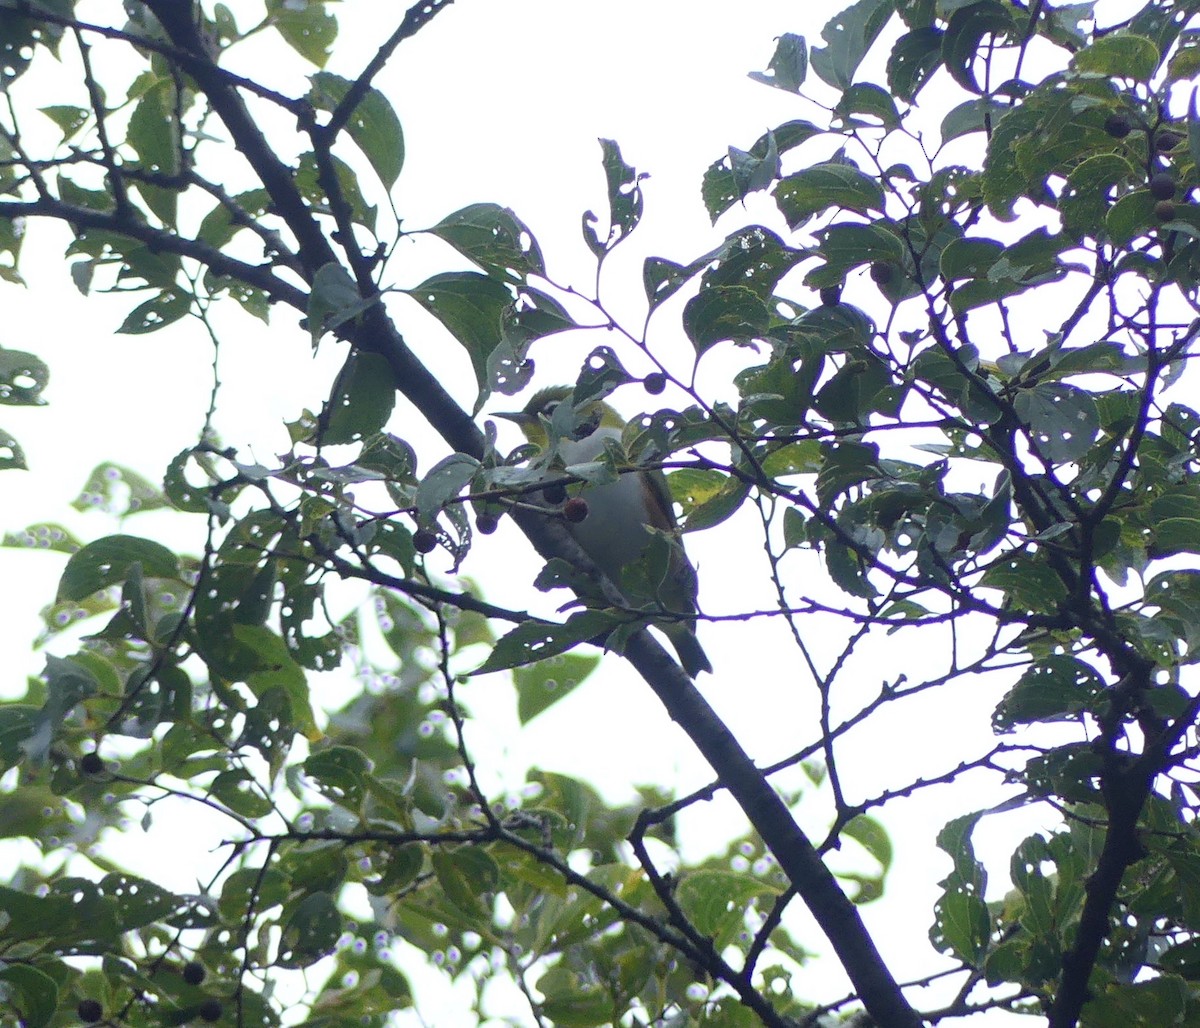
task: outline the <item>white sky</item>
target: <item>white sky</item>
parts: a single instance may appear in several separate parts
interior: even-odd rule
[[[628,162],[648,173],[644,222],[606,269],[605,287],[632,329],[642,321],[641,259],[651,253],[686,262],[752,217],[738,209],[712,230],[698,194],[702,171],[731,144],[746,148],[767,128],[814,113],[794,98],[748,80],[746,72],[765,68],[778,35],[788,30],[818,39],[820,25],[844,4],[771,0],[460,0],[400,50],[376,84],[391,98],[405,127],[407,162],[394,196],[408,228],[426,225],[469,203],[490,199],[512,207],[532,227],[556,280],[589,287],[592,267],[578,229],[582,210],[606,208],[597,136],[617,139]],[[128,298],[79,297],[61,259],[67,235],[55,225],[33,225],[21,265],[30,290],[0,286],[6,318],[0,345],[37,351],[52,367],[47,409],[0,408],[0,424],[24,444],[32,471],[0,474],[4,531],[42,520],[62,520],[86,540],[116,530],[100,516],[65,516],[89,469],[108,458],[158,478],[168,459],[195,440],[208,397],[211,352],[197,325],[142,337],[112,335],[132,304]],[[512,786],[528,762],[590,778],[612,799],[625,799],[632,783],[662,780],[690,789],[709,780],[708,771],[632,671],[610,658],[601,672],[561,705],[518,733],[507,687],[499,678],[472,683],[468,701],[480,716],[470,738],[493,782]],[[327,344],[315,365],[296,319],[284,311],[267,330],[233,313],[226,319],[219,426],[227,444],[251,446],[264,463],[287,446],[279,423],[319,404],[339,351]],[[812,738],[813,692],[780,623],[701,625],[701,635],[717,670],[701,686],[756,759],[774,761]],[[947,860],[932,848],[933,835],[949,816],[996,800],[996,793],[969,795],[974,781],[894,805],[884,817],[897,845],[897,864],[884,899],[863,911],[896,975],[903,980],[940,967],[924,939]],[[909,705],[904,721],[862,731],[844,757],[852,797],[949,769],[957,760],[987,748],[997,683],[963,694],[963,686]],[[688,538],[708,614],[771,607],[754,523],[745,519]],[[40,606],[51,598],[62,562],[46,555],[0,551],[0,658],[10,677],[0,690],[15,692],[22,673],[37,673],[45,655],[29,652]],[[515,607],[544,602],[525,588],[537,568],[527,544],[509,524],[477,548],[466,567],[493,601]],[[467,362],[428,317],[400,297],[389,304],[410,344],[444,369],[446,383],[468,408],[473,397]],[[352,78],[384,32],[380,11],[401,6],[349,0],[337,9],[344,36],[329,69]],[[859,662],[851,678],[865,697],[910,662],[916,677],[945,651],[923,639],[922,650],[875,650]],[[598,338],[592,335],[537,344],[538,384],[570,380]],[[742,828],[727,803],[717,802],[684,818],[686,835],[695,851]],[[435,243],[424,242],[397,258],[396,279],[403,286],[458,264]],[[980,827],[981,849],[1003,858],[1036,820],[1028,813]],[[651,336],[676,371],[685,372],[690,349],[677,328],[677,304]],[[825,960],[799,978],[804,998],[829,999],[846,992],[834,963]],[[186,539],[169,516],[134,518],[123,529],[136,534],[168,533],[178,546],[197,549],[201,522]],[[715,352],[701,372],[702,388],[727,396],[730,360]],[[431,1025],[454,1023],[444,990],[433,989],[420,1012]],[[823,623],[809,640],[819,656],[832,657],[847,630]],[[820,799],[800,814],[806,830],[822,836],[826,809]],[[793,557],[791,573],[824,580],[817,561]],[[634,386],[617,395],[628,410],[653,403]],[[391,429],[418,442],[430,437],[398,415]],[[306,88],[296,75],[281,74],[271,84],[295,95]],[[970,1023],[1002,1026],[1017,1019],[993,1013]],[[932,754],[933,740],[953,735],[955,750]],[[444,454],[437,447],[421,452],[424,468]],[[257,5],[232,0],[238,20]],[[246,60],[246,74],[262,74],[263,61]],[[765,206],[753,205],[753,219],[773,217]],[[485,739],[482,724],[501,728]],[[512,406],[498,397],[488,410]]]

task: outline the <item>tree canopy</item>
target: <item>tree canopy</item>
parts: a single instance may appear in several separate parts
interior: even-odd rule
[[[1200,1024],[1200,837],[1195,826],[1200,606],[1200,415],[1192,404],[1200,274],[1200,1],[1149,0],[1114,17],[1096,5],[988,0],[858,0],[829,19],[818,41],[784,33],[757,81],[790,97],[795,117],[717,157],[696,182],[721,243],[707,252],[644,258],[637,320],[611,313],[645,204],[638,158],[601,138],[604,196],[578,196],[594,278],[562,282],[530,223],[489,197],[415,228],[395,196],[404,173],[404,130],[377,77],[451,2],[428,0],[392,17],[354,78],[325,70],[338,39],[338,4],[323,0],[230,4],[158,0],[0,0],[0,278],[22,286],[21,248],[52,221],[67,229],[69,282],[84,295],[130,294],[120,333],[140,335],[198,322],[223,360],[239,360],[234,308],[337,364],[314,410],[298,394],[284,453],[268,457],[216,432],[220,380],[196,440],[152,480],[114,456],[85,482],[77,507],[105,512],[113,530],[84,539],[60,522],[5,527],[5,547],[47,550],[62,572],[42,611],[44,670],[0,701],[0,830],[16,871],[0,889],[0,1012],[21,1025],[381,1024],[419,1003],[429,975],[452,981],[479,1022],[549,1025],[832,1025],[861,1018],[887,1028],[1026,1016],[1053,1027]],[[773,595],[773,610],[746,607],[733,577],[701,597],[698,634],[782,623],[788,644],[733,668],[716,660],[713,691],[755,675],[779,689],[763,719],[795,720],[786,756],[756,752],[713,709],[655,634],[674,541],[661,536],[617,582],[606,578],[569,533],[562,500],[629,474],[663,472],[685,534],[712,537]],[[522,727],[569,699],[586,716],[588,677],[606,652],[632,669],[713,769],[707,783],[648,782],[617,804],[594,781],[531,766],[514,785],[487,763],[507,742],[466,696],[481,675],[505,684]],[[902,982],[859,911],[886,892],[901,804],[976,775],[1006,799],[944,812],[937,899],[926,923],[893,926],[929,958],[925,978]],[[213,820],[216,871],[185,893],[104,850],[113,833],[155,833],[160,809]],[[539,386],[540,353],[577,354],[571,401],[554,410],[541,451],[500,432],[487,413]],[[54,397],[33,340],[0,350],[0,405],[33,407]],[[496,530],[528,539],[527,576],[547,598],[527,609],[508,606],[487,557]],[[293,96],[238,70],[237,55],[269,38],[308,66],[307,93]],[[602,398],[628,418],[621,440],[584,464],[565,464],[557,442],[588,432],[578,412]],[[976,857],[975,831],[1018,808],[1037,808],[1053,827],[1007,841],[1008,867]],[[717,796],[741,810],[718,847],[697,856],[677,824]],[[970,733],[938,709],[991,724],[988,743],[944,765],[933,742]],[[418,283],[396,275],[400,247],[417,236],[444,244]],[[802,969],[826,946],[852,984],[831,993]],[[27,461],[20,440],[0,423],[0,469],[18,479]],[[48,65],[71,100],[48,104],[35,85]],[[449,382],[461,363],[473,379],[465,409]],[[579,743],[620,754],[621,740],[581,731]],[[180,548],[167,526],[188,523],[202,543]],[[1002,695],[990,710],[968,701],[986,687]],[[402,311],[428,315],[401,332]]]

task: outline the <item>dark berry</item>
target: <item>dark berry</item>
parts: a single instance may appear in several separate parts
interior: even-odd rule
[[[1176,191],[1176,182],[1174,176],[1164,171],[1154,174],[1149,181],[1149,189],[1156,200],[1170,200],[1174,198]]]
[[[479,532],[484,535],[489,535],[494,533],[498,529],[499,519],[495,514],[485,512],[478,515],[476,519],[476,527]]]
[[[223,1009],[220,1000],[211,997],[204,1000],[200,1005],[198,1009],[199,1016],[205,1021],[210,1022],[215,1022],[221,1019]]]
[[[89,1023],[93,1023],[99,1021],[103,1016],[103,1009],[101,1003],[94,999],[87,998],[80,1001],[77,1006],[77,1014],[80,1020]]]
[[[560,483],[552,483],[544,488],[541,492],[546,503],[557,506],[566,500],[566,491],[565,486]]]
[[[427,554],[431,552],[437,547],[438,541],[435,533],[427,529],[418,529],[413,535],[413,544],[415,549],[418,553]]]
[[[1159,152],[1167,152],[1172,150],[1181,142],[1183,137],[1179,134],[1171,131],[1160,131],[1155,137],[1154,141],[1155,149]]]
[[[1129,134],[1132,128],[1131,122],[1126,114],[1122,113],[1112,113],[1106,119],[1104,125],[1105,131],[1111,136],[1118,139],[1123,138]]]
[[[840,302],[841,290],[842,288],[840,284],[835,286],[828,286],[821,289],[819,293],[821,304],[825,306],[835,306]]]
[[[186,983],[196,986],[201,984],[205,979],[206,975],[206,971],[203,965],[195,961],[190,961],[184,965],[182,972],[182,977]]]
[[[587,501],[580,497],[573,497],[566,502],[563,508],[563,516],[568,522],[575,523],[579,523],[586,519],[589,513]]]
[[[98,753],[91,752],[83,755],[80,759],[79,764],[80,771],[84,774],[89,775],[97,775],[101,773],[105,770],[105,763]]]
[[[875,261],[870,266],[869,273],[872,280],[879,285],[885,285],[891,282],[894,276],[894,268],[892,264],[882,261]]]
[[[655,395],[661,394],[665,389],[667,380],[665,375],[660,372],[651,372],[645,376],[642,383],[645,390],[648,394]]]
[[[1176,216],[1177,212],[1177,205],[1172,199],[1161,199],[1154,206],[1154,214],[1159,220],[1164,222],[1173,220]]]

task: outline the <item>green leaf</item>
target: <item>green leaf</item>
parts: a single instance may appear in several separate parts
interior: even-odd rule
[[[435,275],[408,293],[442,324],[466,350],[473,366],[479,391],[475,407],[477,412],[489,396],[498,372],[520,368],[529,342],[546,335],[574,327],[574,322],[562,306],[543,292],[527,287],[522,288],[476,272],[451,272]]]
[[[351,810],[358,810],[367,790],[366,778],[371,769],[371,764],[361,751],[351,746],[331,746],[327,749],[314,754],[304,762],[304,772],[321,794],[327,799]]]
[[[760,72],[750,72],[749,77],[758,82],[798,94],[807,74],[808,59],[807,54],[807,45],[804,37],[791,33],[785,33],[777,38],[775,51],[768,65],[768,73]]]
[[[0,405],[20,406],[41,405],[47,403],[40,395],[49,381],[49,369],[43,361],[32,353],[0,347]]]
[[[859,0],[838,13],[824,25],[821,35],[827,46],[813,49],[810,58],[813,71],[827,84],[843,91],[850,87],[856,70],[893,12],[895,0]]]
[[[1078,460],[1090,450],[1100,428],[1098,409],[1090,394],[1083,390],[1065,383],[1046,382],[1019,391],[1013,401],[1014,410],[1028,428],[1041,454],[1054,463]]]
[[[57,952],[64,954],[94,953],[115,942],[122,932],[117,923],[115,903],[103,895],[95,883],[83,879],[63,877],[56,880],[44,895],[34,895],[0,885],[0,912],[6,920],[5,935],[10,945],[25,940],[41,939],[51,932]]]
[[[684,875],[678,885],[675,899],[700,933],[712,939],[715,947],[720,950],[731,943],[739,930],[743,929],[747,913],[747,907],[755,897],[778,895],[780,891],[747,874],[721,870],[698,870]]]
[[[334,261],[320,267],[314,277],[306,314],[311,341],[314,349],[325,332],[336,332],[341,325],[356,318],[380,300],[378,296],[363,297],[346,269]]]
[[[686,533],[710,528],[725,521],[739,509],[749,494],[750,486],[739,478],[704,469],[681,469],[666,476],[671,495],[682,507],[681,529]]]
[[[914,102],[917,94],[928,81],[931,74],[941,63],[943,30],[932,26],[913,29],[897,40],[888,59],[886,73],[889,88],[894,95],[908,103]]]
[[[744,201],[750,193],[768,188],[779,177],[781,166],[778,151],[773,134],[768,133],[768,145],[766,153],[760,158],[753,154],[732,147],[728,147],[728,160],[733,185],[737,198]]]
[[[599,655],[587,655],[567,652],[540,660],[535,663],[518,667],[513,671],[518,700],[518,715],[521,725],[525,724],[576,689],[598,665],[601,659]]]
[[[310,741],[322,737],[316,726],[311,706],[307,678],[302,667],[295,661],[284,640],[266,625],[236,623],[226,632],[231,637],[226,644],[239,648],[241,660],[246,661],[242,675],[235,675],[237,680],[245,681],[261,702],[267,702],[269,692],[277,687],[288,697],[289,717],[281,722],[280,734],[286,738],[293,732],[302,732]]]
[[[11,469],[26,469],[27,465],[24,453],[16,438],[0,428],[0,470]]]
[[[900,117],[892,95],[873,83],[862,83],[853,85],[846,89],[833,111],[846,126],[872,125],[870,122],[862,122],[857,116],[864,115],[878,120],[885,129],[891,130],[899,127]]]
[[[1104,227],[1107,235],[1115,245],[1123,247],[1131,243],[1134,239],[1147,233],[1162,224],[1154,215],[1155,200],[1148,190],[1140,189],[1122,196],[1109,208],[1104,220]]]
[[[222,249],[240,231],[248,227],[240,217],[244,214],[247,221],[261,219],[270,207],[268,191],[260,188],[246,191],[234,196],[231,203],[219,202],[204,218],[197,233],[199,239],[218,249]]]
[[[1107,982],[1095,989],[1082,1011],[1080,1023],[1088,1028],[1126,1028],[1131,1025],[1185,1025],[1194,1020],[1196,1007],[1190,983],[1177,975],[1159,974],[1151,980],[1134,982]]]
[[[402,169],[404,158],[404,141],[401,125],[392,106],[382,92],[370,86],[356,105],[346,124],[346,130],[367,159],[386,188],[390,190],[394,185]],[[317,109],[333,112],[354,85],[351,81],[328,72],[318,72],[311,77],[312,87],[308,98]]]
[[[1147,82],[1155,75],[1161,60],[1161,54],[1153,41],[1145,37],[1126,32],[1113,32],[1096,38],[1086,47],[1072,55],[1070,65],[1075,72]]]
[[[848,209],[865,216],[871,211],[883,212],[884,200],[880,183],[849,164],[826,163],[815,165],[782,179],[775,188],[774,194],[778,207],[787,220],[790,228],[797,229],[815,215],[832,208]]]
[[[595,986],[578,983],[578,991],[551,990],[545,980],[548,974],[538,980],[538,987],[545,997],[539,1007],[542,1015],[555,1025],[564,1028],[596,1028],[612,1023],[613,1001],[608,991]]]
[[[178,174],[181,166],[181,138],[175,110],[175,85],[170,79],[163,79],[139,98],[128,122],[127,141],[137,154],[142,170],[154,175],[170,177]],[[152,211],[168,226],[174,225],[178,194],[178,190],[134,180],[136,186]]]
[[[360,188],[357,174],[348,164],[333,154],[326,154],[325,159],[332,168],[335,185],[334,192],[340,195],[340,201],[348,207],[351,220],[374,233],[378,208],[368,204]],[[310,152],[301,155],[294,182],[302,195],[317,211],[330,212],[333,200],[328,194],[322,169],[315,153]]]
[[[742,155],[744,175],[751,161],[758,162],[763,173],[771,166],[767,156],[773,151],[776,165],[780,155],[819,134],[823,131],[809,121],[794,120],[782,124],[760,137],[748,151],[736,151],[731,146],[726,156],[714,162],[705,172],[702,185],[703,200],[713,223],[736,203],[744,198],[749,179],[736,177],[732,165],[734,152]]]
[[[820,244],[817,252],[837,271],[840,279],[853,267],[878,262],[896,266],[902,265],[905,255],[905,247],[900,237],[891,227],[895,223],[883,223],[861,224],[844,222],[831,225],[817,234]]]
[[[1052,654],[1030,667],[995,709],[992,720],[994,730],[1000,733],[1009,732],[1018,725],[1074,719],[1092,708],[1104,688],[1104,681],[1094,669],[1079,659],[1066,654]]]
[[[763,336],[768,328],[770,315],[766,305],[755,290],[742,286],[716,286],[703,289],[685,305],[683,316],[683,329],[700,356],[720,341],[750,342]]]
[[[1066,590],[1061,580],[1040,555],[1019,553],[1000,559],[986,570],[980,581],[980,587],[999,589],[1015,609],[1047,613],[1055,610],[1058,604],[1066,595]]]
[[[0,704],[0,770],[5,770],[18,764],[25,756],[25,743],[38,729],[40,721],[38,708],[32,705],[18,704]]]
[[[449,215],[427,231],[446,242],[485,271],[503,279],[523,282],[530,274],[545,275],[545,266],[539,246],[527,227],[511,210],[492,203],[477,203],[461,209]]]
[[[61,577],[57,595],[58,600],[81,600],[100,590],[123,581],[128,577],[132,565],[140,563],[142,572],[145,576],[177,579],[179,574],[178,557],[162,545],[147,539],[128,535],[113,535],[98,540],[85,546],[71,556]]]
[[[23,74],[32,60],[39,46],[46,47],[55,53],[63,31],[62,27],[52,24],[41,18],[17,13],[12,7],[0,9],[0,66],[5,67],[5,77],[11,81]],[[57,13],[68,18],[72,11],[68,9]]]
[[[289,895],[290,884],[286,875],[271,867],[255,867],[251,866],[235,869],[222,884],[218,907],[221,917],[228,922],[242,922],[248,913],[256,909],[266,909],[283,903]]]
[[[834,500],[853,486],[869,480],[879,474],[878,462],[879,452],[877,445],[852,442],[822,445],[822,452],[824,460],[817,479],[818,498],[823,509],[832,509]]]
[[[739,287],[751,290],[768,306],[772,306],[772,295],[780,279],[807,255],[808,251],[787,246],[777,234],[763,226],[752,225],[734,232],[715,249],[693,263],[703,269],[701,288],[724,287]]]
[[[1187,646],[1186,663],[1192,663],[1200,658],[1200,571],[1182,569],[1163,572],[1153,577],[1147,584],[1145,592],[1146,604],[1159,609],[1155,621],[1168,625]]]
[[[989,96],[972,98],[954,107],[943,117],[940,127],[940,134],[943,145],[953,140],[977,131],[986,131],[1000,119],[1010,106]]]
[[[849,360],[820,389],[814,399],[814,406],[824,416],[835,422],[844,423],[861,422],[871,413],[888,411],[894,408],[893,375],[888,365],[868,352]]]
[[[603,164],[606,177],[609,208],[609,227],[603,240],[597,232],[598,217],[591,211],[584,212],[582,227],[585,243],[600,260],[631,233],[640,220],[643,208],[643,196],[640,186],[641,179],[645,177],[624,161],[616,141],[602,138]]]
[[[1197,105],[1197,96],[1200,91],[1200,87],[1193,89],[1189,102],[1187,117],[1187,134],[1188,152],[1196,166],[1200,168],[1200,110]]]
[[[419,516],[423,519],[431,519],[450,502],[455,499],[481,469],[479,461],[467,454],[455,453],[441,459],[423,478],[416,492],[416,505]]]
[[[123,872],[110,872],[100,881],[99,886],[103,895],[115,902],[118,921],[122,929],[131,930],[162,921],[186,905],[185,898],[168,891],[147,879]]]
[[[450,902],[463,911],[473,916],[481,916],[484,910],[482,899],[495,890],[500,880],[499,869],[492,857],[479,847],[461,846],[453,849],[443,848],[434,849],[431,855],[431,863],[438,881]]]
[[[891,840],[885,828],[875,819],[867,815],[858,815],[843,827],[842,833],[858,842],[878,861],[885,875],[891,867],[894,852]]]
[[[209,791],[213,798],[235,813],[247,818],[259,818],[270,814],[275,807],[269,796],[264,795],[262,788],[249,773],[243,769],[232,769],[220,773],[211,784]]]
[[[479,675],[527,664],[563,653],[582,643],[604,635],[625,621],[603,611],[588,610],[572,614],[564,624],[557,624],[535,621],[527,621],[500,638],[484,663],[470,674]]]
[[[391,415],[395,404],[396,390],[390,366],[387,360],[380,354],[356,350],[349,357],[337,379],[335,389],[328,406],[328,418],[320,435],[322,443],[333,445],[358,442],[381,431]]]
[[[763,472],[774,478],[784,476],[818,472],[823,464],[821,445],[816,439],[811,439],[788,444],[772,452],[760,462]]]
[[[80,512],[97,511],[117,517],[123,517],[136,513],[165,508],[168,504],[160,489],[140,474],[125,466],[109,462],[103,462],[92,470],[77,497],[70,505]]]
[[[280,967],[291,968],[308,967],[334,951],[343,930],[343,919],[332,898],[327,892],[315,892],[304,897],[282,925],[276,962]]]
[[[58,1004],[59,993],[58,986],[54,979],[30,964],[12,963],[0,968],[0,994],[6,994],[5,1000],[24,1028],[45,1028],[51,1023]]]
[[[963,88],[972,93],[983,93],[975,77],[974,65],[982,50],[981,44],[985,35],[1000,40],[1015,37],[1017,30],[1013,16],[1005,6],[995,0],[983,0],[983,2],[967,4],[954,11],[949,20],[942,45],[943,61],[952,78]]]
[[[75,553],[83,544],[60,524],[43,523],[31,525],[18,531],[8,531],[0,542],[0,546],[9,546],[21,549],[48,549],[57,553]]]
[[[1161,966],[1165,970],[1182,974],[1189,978],[1193,978],[1200,973],[1200,938],[1193,937],[1170,947],[1159,958]]]
[[[987,277],[989,271],[1004,251],[1004,245],[994,239],[973,237],[960,237],[953,240],[943,249],[939,261],[939,270],[942,277],[948,281],[954,281]]]
[[[1154,556],[1167,556],[1179,553],[1200,553],[1200,516],[1155,518],[1152,524]],[[1193,511],[1200,514],[1200,508],[1193,507]]]
[[[191,296],[172,290],[165,290],[148,300],[140,304],[129,313],[117,331],[118,333],[136,335],[146,334],[162,329],[186,316],[191,309]]]
[[[930,930],[930,940],[938,951],[955,957],[969,964],[974,964],[987,948],[992,925],[987,905],[981,897],[958,883],[941,895],[934,907],[934,923]]]
[[[1094,235],[1106,224],[1110,209],[1109,196],[1126,184],[1138,181],[1140,177],[1138,169],[1123,154],[1111,153],[1089,156],[1078,164],[1070,173],[1059,199],[1059,209],[1062,214],[1064,229],[1076,238]]]
[[[268,0],[267,6],[270,20],[283,40],[297,53],[318,67],[324,67],[337,36],[338,28],[336,20],[323,3],[296,3],[291,0]]]

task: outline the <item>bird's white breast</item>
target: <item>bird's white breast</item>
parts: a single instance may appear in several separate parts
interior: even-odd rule
[[[570,532],[597,565],[610,577],[619,578],[620,568],[641,558],[650,537],[644,525],[645,505],[640,478],[637,473],[627,472],[611,483],[585,486],[580,494],[588,503],[588,516],[581,522],[568,525]],[[567,466],[593,461],[603,452],[607,439],[620,439],[620,432],[612,428],[600,428],[581,441],[569,440],[560,443],[560,452]]]

